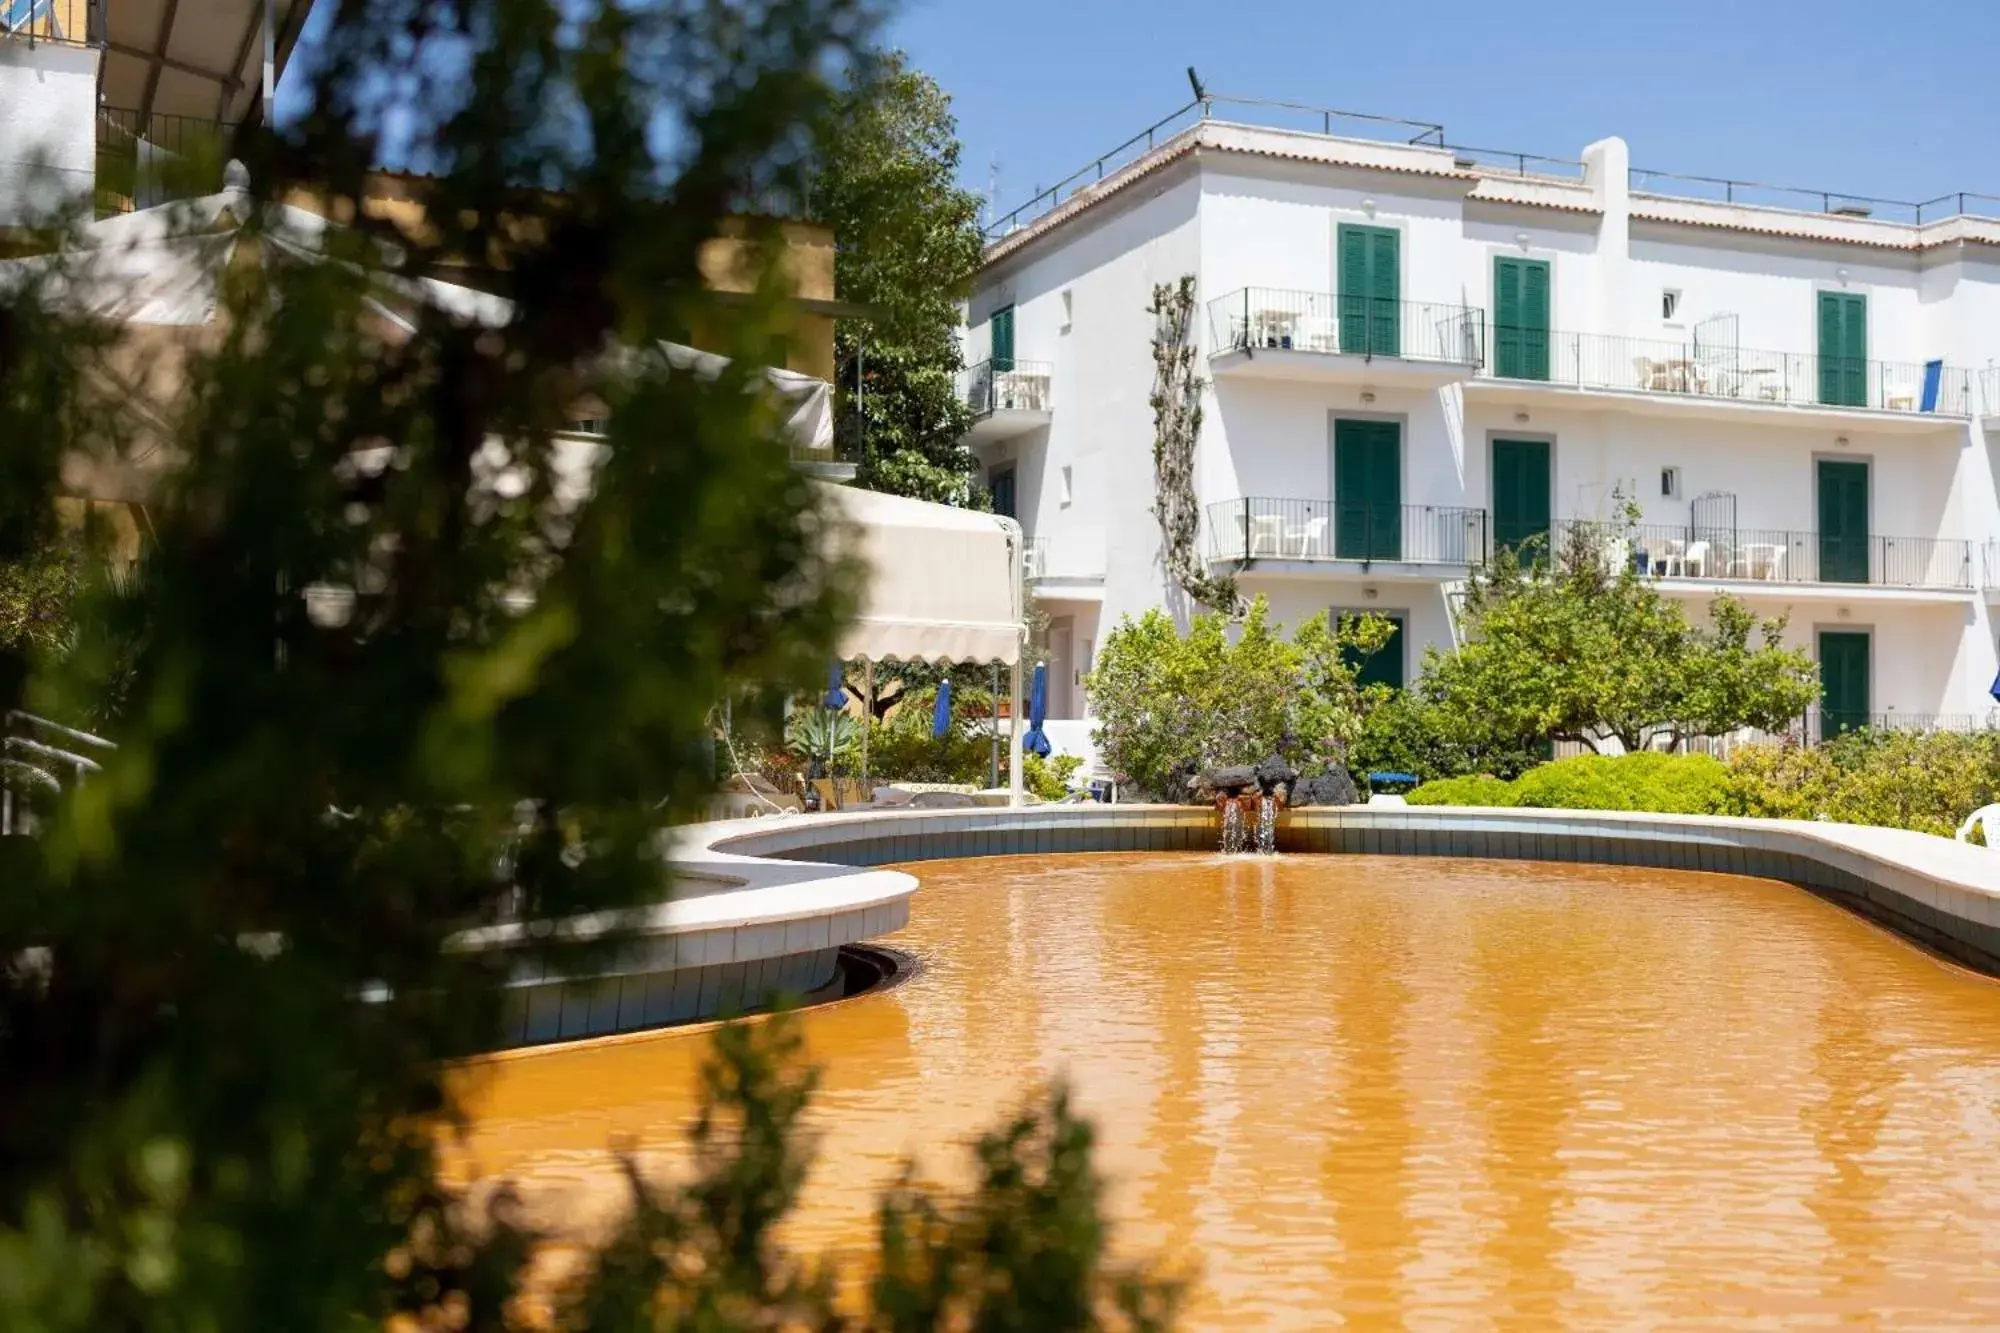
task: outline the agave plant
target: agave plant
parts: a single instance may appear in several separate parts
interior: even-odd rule
[[[848,714],[813,706],[796,709],[787,722],[785,735],[787,748],[803,760],[831,761],[832,766],[848,765],[859,756],[860,730],[856,719]]]

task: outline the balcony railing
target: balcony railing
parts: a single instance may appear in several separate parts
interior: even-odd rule
[[[96,207],[100,215],[156,206],[173,200],[213,193],[221,189],[224,166],[231,151],[236,127],[226,122],[165,114],[145,116],[130,110],[99,108],[96,157]]]
[[[1981,372],[1984,404],[1983,410],[1990,415],[2000,415],[2000,366],[1990,366]]]
[[[1268,349],[1396,359],[1477,367],[1485,360],[1485,318],[1483,310],[1468,306],[1265,288],[1244,288],[1208,302],[1211,356],[1234,351]]]
[[[1852,407],[1964,417],[1971,412],[1971,372],[1934,361],[1919,364],[1756,350],[1727,345],[1709,346],[1696,339],[1677,341],[1494,326],[1491,336],[1492,355],[1485,374],[1493,378],[1538,381],[1585,388],[1782,405]]]
[[[1586,533],[1614,568],[1629,562],[1638,572],[1658,577],[1745,583],[1832,583],[1947,590],[1969,590],[1974,586],[1973,544],[1963,539],[1894,537],[1875,535],[1848,537],[1789,530],[1645,524],[1632,527],[1586,520],[1563,520],[1554,525],[1557,548],[1567,550],[1571,534]]]
[[[1049,363],[1007,359],[988,359],[969,366],[959,373],[957,385],[959,395],[978,417],[1002,411],[1049,412],[1052,368]]]
[[[1481,509],[1255,497],[1213,503],[1207,508],[1211,559],[1242,561],[1255,559],[1386,562],[1467,566],[1484,560],[1487,549],[1487,513]]]
[[[1047,580],[1090,580],[1103,578],[1103,570],[1101,562],[1090,568],[1083,568],[1075,550],[1064,550],[1071,544],[1052,545],[1050,537],[1038,536],[1029,541],[1025,551],[1025,576],[1031,582]]]
[[[12,39],[34,44],[45,42],[73,45],[99,44],[103,40],[101,15],[96,0],[0,0],[0,40]]]

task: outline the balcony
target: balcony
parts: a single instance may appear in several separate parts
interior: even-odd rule
[[[1037,599],[1102,601],[1104,576],[1102,559],[1090,560],[1075,540],[1055,542],[1043,535],[1029,540],[1025,553],[1025,575]]]
[[[92,21],[96,0],[0,0],[0,34],[29,44],[102,45],[101,22],[94,31]]]
[[[1842,537],[1799,531],[1677,525],[1624,525],[1585,520],[1563,520],[1555,524],[1555,542],[1566,548],[1572,535],[1592,536],[1615,567],[1630,561],[1639,572],[1660,578],[1715,584],[1860,586],[1964,593],[1974,587],[1973,544],[1963,539],[1880,536]]]
[[[965,368],[957,378],[957,394],[972,409],[974,420],[966,438],[974,444],[991,443],[1021,435],[1047,425],[1051,418],[1051,364],[1006,358],[981,361]]]
[[[173,115],[140,116],[137,112],[106,107],[99,109],[96,142],[95,205],[99,217],[148,208],[175,200],[213,194],[221,189],[224,168],[237,128],[225,122]]]
[[[1433,385],[1469,378],[1485,360],[1485,315],[1476,307],[1262,288],[1245,288],[1208,302],[1211,371],[1216,374],[1319,381],[1365,380],[1387,384]]]
[[[1486,559],[1489,516],[1483,509],[1251,497],[1212,504],[1207,509],[1211,561],[1245,562],[1268,561],[1307,567],[1346,562],[1367,568],[1377,565],[1408,568],[1412,576],[1430,576],[1417,567],[1439,567],[1461,570]]]
[[[1972,411],[1971,373],[1936,361],[1917,363],[1829,357],[1706,344],[1699,338],[1679,341],[1496,327],[1492,331],[1492,357],[1480,378],[1494,389],[1544,384],[1557,391],[1591,390],[1661,401],[1722,405],[1727,410],[1770,408],[1846,413],[1858,410],[1883,413],[1922,425],[1940,418],[1966,418]]]
[[[2000,427],[2000,365],[1987,367],[1981,374],[1984,420],[1988,428]]]

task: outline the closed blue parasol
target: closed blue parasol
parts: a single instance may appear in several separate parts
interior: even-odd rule
[[[822,701],[823,707],[832,711],[844,709],[848,701],[848,695],[843,684],[843,663],[836,661],[830,664],[827,691]]]
[[[1995,680],[1989,688],[1989,693],[1996,701],[2000,701],[2000,676],[1996,676]]]
[[[950,732],[952,717],[952,682],[948,676],[940,682],[935,700],[932,728],[933,739],[942,739]]]
[[[1038,664],[1035,669],[1030,695],[1028,714],[1029,730],[1022,736],[1023,751],[1045,757],[1051,755],[1052,747],[1043,730],[1047,707],[1047,664]]]

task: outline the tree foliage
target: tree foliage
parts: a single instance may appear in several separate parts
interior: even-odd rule
[[[530,928],[518,954],[452,947],[465,928],[519,916],[532,923],[656,901],[665,890],[658,825],[708,793],[708,708],[739,681],[810,685],[852,604],[850,568],[827,557],[811,489],[788,464],[782,421],[753,367],[781,359],[776,228],[747,227],[766,277],[748,304],[721,301],[702,284],[701,252],[729,219],[797,211],[842,79],[874,31],[861,0],[692,0],[580,10],[548,0],[338,0],[314,65],[302,120],[255,143],[238,250],[219,291],[219,339],[190,349],[166,425],[144,578],[91,589],[78,607],[82,646],[53,663],[0,644],[2,704],[96,698],[111,670],[95,639],[133,644],[114,753],[101,776],[65,796],[41,839],[0,839],[0,1327],[49,1329],[508,1328],[530,1243],[505,1201],[480,1214],[438,1175],[438,1146],[459,1115],[445,1061],[498,1043],[503,982],[520,966],[586,969],[593,948]],[[752,1285],[748,1246],[789,1203],[798,1168],[779,1159],[804,1091],[725,1044],[717,1120],[698,1143],[715,1164],[697,1210],[729,1224],[711,1255],[730,1300],[673,1290],[686,1269],[605,1264],[565,1307],[595,1327],[768,1328],[819,1299],[807,1278]],[[46,544],[65,458],[118,445],[98,412],[105,337],[26,286],[0,312],[0,560]],[[1040,1248],[971,1270],[1076,1290],[1092,1269],[1070,1130],[1050,1131],[1066,1148],[1002,1207],[1063,1200]],[[407,149],[426,170],[423,227],[360,209],[371,165]],[[566,486],[557,441],[585,392],[608,409],[609,437],[585,495]],[[354,225],[327,229],[317,261],[274,235],[272,202],[306,190]],[[645,350],[696,326],[734,365],[716,378],[682,372]],[[473,316],[420,299],[429,279],[503,285],[505,313]],[[312,590],[345,591],[342,615],[314,615]]]
[[[1683,608],[1625,561],[1615,559],[1608,531],[1579,524],[1553,559],[1520,560],[1507,550],[1469,579],[1461,615],[1463,643],[1454,650],[1427,652],[1422,684],[1424,695],[1446,709],[1453,730],[1467,743],[1503,749],[1562,739],[1598,748],[1614,739],[1628,752],[1749,727],[1777,730],[1799,717],[1817,696],[1817,670],[1807,654],[1783,646],[1784,617],[1760,619],[1727,595],[1711,601],[1707,626],[1692,625]]]
[[[959,303],[968,295],[981,259],[978,196],[958,186],[960,148],[947,94],[898,52],[880,57],[836,106],[833,131],[815,182],[814,209],[839,237],[835,279],[841,299],[869,307],[866,318],[842,320],[837,331],[839,427],[843,452],[861,461],[861,483],[875,489],[961,506],[975,498],[975,461],[964,439],[972,413],[957,391]]]
[[[1103,642],[1089,685],[1098,721],[1095,737],[1101,759],[1124,781],[1156,794],[1178,796],[1191,776],[1219,766],[1253,763],[1276,753],[1310,775],[1345,762],[1348,745],[1360,731],[1365,700],[1355,681],[1354,662],[1386,644],[1392,627],[1380,617],[1344,617],[1332,624],[1324,613],[1304,621],[1287,640],[1269,625],[1268,605],[1260,597],[1251,603],[1232,641],[1228,620],[1217,612],[1197,616],[1184,637],[1163,610],[1150,610],[1136,621],[1125,617]]]

